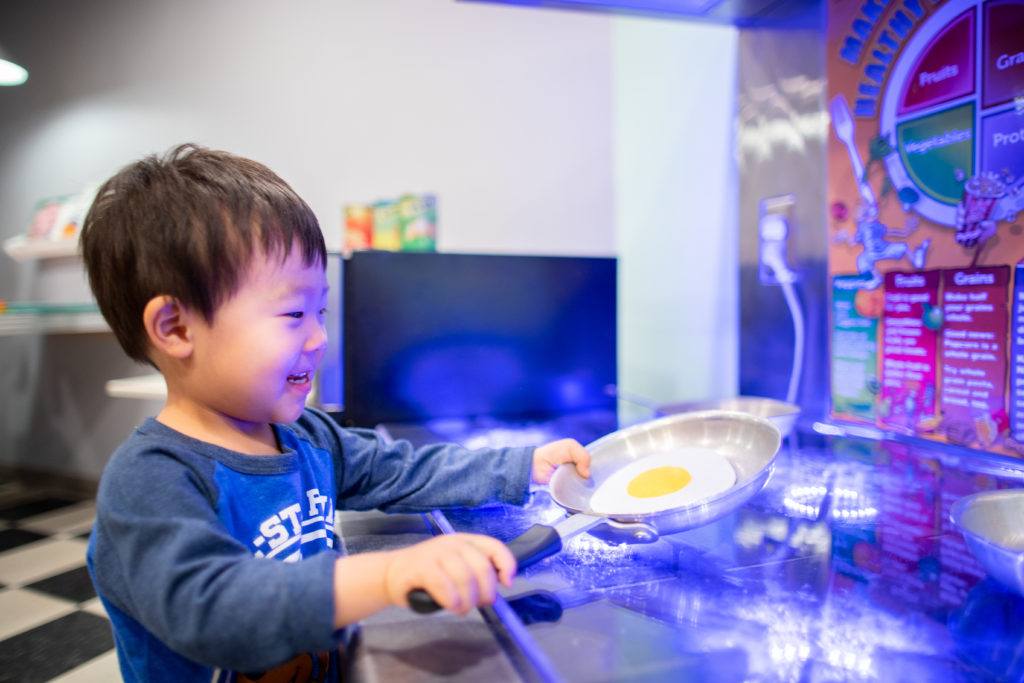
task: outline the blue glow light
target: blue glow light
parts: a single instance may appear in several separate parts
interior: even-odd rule
[[[847,522],[867,522],[876,518],[879,511],[875,506],[867,502],[865,497],[856,490],[836,487],[832,491],[832,501],[828,513],[832,520]],[[791,485],[787,489],[783,499],[784,508],[793,516],[814,520],[819,518],[828,489],[820,485]]]
[[[473,414],[481,403],[513,392],[524,380],[524,369],[521,361],[514,349],[500,341],[471,338],[441,338],[432,341],[429,347],[416,348],[410,353],[411,363],[395,373],[396,397],[422,416],[436,414],[440,405],[445,413],[455,415]]]
[[[716,20],[740,26],[776,26],[781,27],[824,28],[824,3],[817,0],[487,0],[476,1],[519,6],[648,15],[677,19]]]

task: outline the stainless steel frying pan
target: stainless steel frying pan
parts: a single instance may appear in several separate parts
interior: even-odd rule
[[[744,413],[712,410],[671,415],[616,431],[587,445],[591,458],[591,478],[581,478],[572,466],[559,466],[549,483],[552,499],[571,515],[554,525],[537,524],[507,543],[521,569],[561,551],[565,540],[585,531],[611,542],[653,542],[661,536],[705,525],[735,510],[763,488],[774,470],[775,458],[781,443],[780,430],[767,419]],[[647,513],[605,515],[594,512],[590,506],[591,496],[613,473],[643,457],[688,447],[698,447],[714,451],[729,460],[736,474],[735,485],[722,493],[685,506]],[[409,594],[410,605],[416,612],[430,612],[440,608],[424,590],[413,590]]]
[[[699,401],[664,404],[656,407],[656,416],[661,416],[681,413],[712,410],[721,410],[746,413],[765,418],[777,426],[784,438],[791,433],[800,414],[800,406],[775,399],[753,396],[737,396],[733,397]]]

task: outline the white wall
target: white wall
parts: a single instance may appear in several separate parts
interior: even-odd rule
[[[435,191],[440,195],[441,249],[463,251],[610,254],[614,251],[611,158],[611,39],[608,17],[580,13],[544,12],[444,0],[310,0],[300,4],[253,0],[142,2],[111,0],[71,3],[46,0],[0,8],[0,38],[33,67],[28,85],[1,91],[0,230],[9,235],[26,226],[32,203],[41,196],[75,190],[90,179],[103,179],[131,159],[190,139],[262,160],[291,182],[319,216],[329,241],[338,245],[341,204],[394,196],[406,191]]]
[[[618,19],[614,27],[615,151],[617,249],[620,259],[619,356],[620,387],[644,401],[663,403],[734,396],[738,385],[738,287],[736,205],[737,170],[733,152],[737,30],[732,27],[641,19]],[[622,406],[629,420],[645,412]]]
[[[27,85],[0,91],[0,238],[23,232],[37,198],[78,190],[135,158],[190,140],[264,161],[293,185],[319,216],[330,245],[340,244],[341,205],[405,193],[435,191],[440,197],[439,248],[448,251],[622,256],[621,359],[625,388],[667,400],[720,388],[712,379],[734,384],[734,355],[729,341],[729,288],[722,281],[708,301],[706,276],[729,281],[729,235],[734,234],[724,158],[731,152],[733,30],[723,28],[443,0],[311,0],[298,4],[258,0],[94,1],[86,2],[0,3],[0,42],[31,69]],[[0,388],[5,416],[0,437],[9,446],[0,459],[94,477],[111,449],[153,404],[103,398],[102,379],[143,371],[120,359],[112,336],[84,339],[0,339]],[[0,256],[0,297],[82,299],[88,293],[75,263],[18,265]]]

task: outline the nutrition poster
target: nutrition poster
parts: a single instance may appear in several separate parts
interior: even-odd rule
[[[832,412],[836,419],[872,423],[889,430],[1001,453],[1024,455],[1024,0],[896,0],[829,0],[828,29],[829,141],[828,145],[829,261],[832,291]]]

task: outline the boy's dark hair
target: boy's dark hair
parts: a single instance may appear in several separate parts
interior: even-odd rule
[[[210,150],[190,143],[174,147],[162,159],[154,154],[125,167],[102,185],[85,219],[80,244],[90,284],[101,311],[128,356],[147,364],[149,343],[141,318],[147,302],[157,295],[170,295],[187,307],[200,312],[207,322],[212,322],[216,308],[237,291],[257,246],[266,254],[285,258],[293,246],[300,250],[306,264],[326,264],[326,247],[317,219],[306,203],[278,176],[262,164],[221,151]]]

